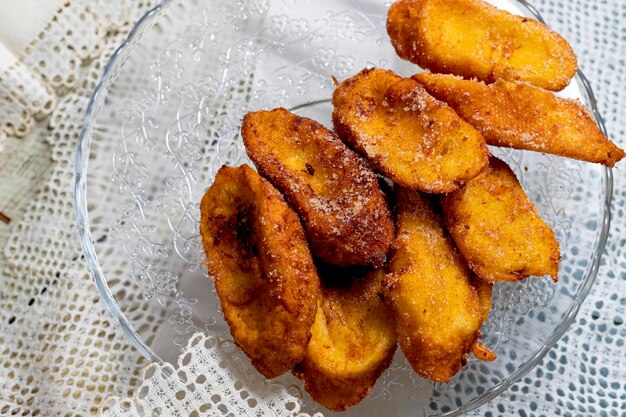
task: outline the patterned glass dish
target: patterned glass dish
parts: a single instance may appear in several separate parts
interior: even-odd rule
[[[283,106],[330,126],[332,84],[331,75],[343,80],[366,66],[385,67],[407,76],[418,71],[417,67],[396,57],[384,30],[388,2],[373,0],[174,0],[160,4],[142,18],[111,59],[89,106],[77,154],[76,179],[76,205],[84,253],[105,303],[139,351],[149,360],[174,362],[195,331],[230,338],[211,280],[202,264],[204,255],[198,233],[199,201],[220,165],[249,163],[238,134],[242,115],[250,110]],[[489,401],[530,370],[568,329],[594,281],[609,227],[612,172],[601,166],[535,153],[493,147],[492,151],[510,164],[544,219],[553,227],[561,245],[560,281],[556,284],[545,276],[494,286],[494,307],[482,330],[486,345],[496,352],[498,360],[488,363],[470,359],[468,365],[448,384],[434,384],[414,375],[399,349],[390,370],[386,371],[364,401],[343,414],[363,416],[423,416],[458,415]],[[590,87],[580,72],[561,96],[581,99],[591,110],[603,130]],[[288,374],[271,381],[292,390],[302,401],[302,412],[326,411],[309,398],[296,378]],[[534,9],[520,0],[493,0],[495,5],[519,14],[540,18]]]

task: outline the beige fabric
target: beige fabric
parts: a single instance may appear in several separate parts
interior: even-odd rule
[[[131,347],[102,304],[81,256],[81,250],[77,240],[72,199],[74,154],[88,100],[110,55],[123,40],[131,26],[150,6],[149,2],[120,0],[108,3],[98,12],[108,15],[107,20],[91,8],[93,1],[66,1],[64,7],[55,16],[55,24],[48,27],[31,46],[32,54],[19,61],[48,84],[57,104],[49,117],[39,123],[24,140],[11,138],[0,158],[0,210],[13,220],[10,225],[0,224],[1,246],[6,246],[0,266],[4,281],[0,295],[0,415],[34,415],[57,416],[94,414],[107,395],[128,396],[137,382],[137,376],[143,360]],[[37,105],[19,100],[22,84],[7,85],[7,77],[0,79],[0,86],[17,101],[0,100],[0,121],[5,122],[8,109],[26,109],[32,114],[37,114]],[[68,44],[76,48],[66,54]]]
[[[21,54],[26,48],[43,30],[51,21],[59,9],[63,6],[64,0],[20,0],[19,5],[12,1],[6,1],[0,2],[0,39],[0,43],[17,55]],[[0,59],[0,71],[6,68],[3,61]]]
[[[128,30],[132,18],[137,17],[136,9],[146,10],[146,5],[153,2],[149,0],[133,1],[129,0],[103,1],[75,0],[20,0],[19,2],[7,1],[0,2],[0,87],[0,152],[6,136],[24,137],[33,126],[36,118],[43,118],[51,113],[58,97],[66,95],[77,87],[82,63],[101,56],[104,38],[121,41],[122,37],[117,37],[119,30]]]

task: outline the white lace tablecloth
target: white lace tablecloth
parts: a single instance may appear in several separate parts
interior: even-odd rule
[[[147,364],[131,346],[103,306],[82,257],[75,226],[73,203],[73,157],[88,99],[109,56],[123,40],[134,22],[151,6],[152,1],[117,0],[113,1],[66,0],[49,3],[29,20],[0,3],[0,86],[0,181],[0,211],[11,224],[0,223],[0,244],[5,248],[0,259],[0,415],[57,416],[95,414],[109,396],[132,399],[146,411],[178,408],[182,415],[212,413],[207,409],[194,409],[195,399],[175,397],[180,387],[163,377],[152,364],[143,375],[141,371]],[[626,412],[626,255],[623,250],[626,243],[626,174],[622,166],[614,170],[615,180],[612,227],[597,281],[571,329],[537,367],[495,400],[468,414],[475,416],[625,416]],[[534,3],[548,23],[570,41],[578,55],[580,66],[591,82],[611,138],[626,148],[626,0],[539,0]],[[189,356],[179,364],[188,376],[193,375],[193,364],[205,360],[197,347],[209,339],[195,338]],[[110,402],[109,415],[141,415],[129,401]],[[197,389],[208,389],[201,379],[195,379]],[[279,405],[292,401],[288,395],[277,399]]]

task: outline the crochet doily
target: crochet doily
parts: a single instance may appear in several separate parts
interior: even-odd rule
[[[57,12],[39,35],[28,44],[23,51],[10,51],[0,44],[0,49],[16,61],[0,74],[0,135],[25,136],[31,129],[36,118],[42,118],[50,114],[54,108],[59,97],[69,93],[74,94],[80,87],[86,93],[85,85],[80,85],[83,79],[84,65],[99,58],[108,59],[108,55],[102,53],[108,42],[115,47],[125,38],[127,32],[153,1],[147,0],[134,1],[126,0],[109,1],[69,0],[64,2]]]
[[[176,367],[151,365],[142,373],[143,361],[103,307],[84,262],[77,239],[72,196],[75,145],[82,126],[86,103],[110,54],[123,41],[130,26],[149,6],[130,1],[92,2],[69,1],[19,62],[28,69],[0,79],[0,92],[11,100],[1,100],[0,112],[4,134],[24,135],[34,123],[32,116],[49,114],[47,131],[40,132],[51,153],[52,167],[49,179],[40,184],[22,219],[14,223],[5,252],[4,276],[0,312],[0,415],[92,415],[109,395],[133,400],[107,402],[107,415],[149,415],[171,407],[198,415],[214,413],[220,407],[235,407],[222,396],[196,401],[195,393],[214,392],[194,370],[194,365],[206,360],[202,344],[219,342],[207,336],[195,336]],[[626,405],[626,370],[624,354],[626,295],[626,256],[621,248],[626,240],[624,203],[626,199],[626,177],[619,169],[615,173],[612,229],[597,281],[570,331],[533,371],[492,402],[470,413],[475,416],[519,415],[524,416],[623,415]],[[626,5],[622,2],[548,1],[535,4],[549,24],[565,36],[572,44],[597,96],[611,138],[623,147],[626,121],[626,78],[620,70],[625,67],[626,33]],[[273,397],[286,404],[294,402],[289,392]],[[246,386],[221,387],[247,394]],[[228,367],[226,372],[250,372],[247,368]]]
[[[51,158],[52,167],[46,170],[44,178],[31,184],[36,190],[26,198],[8,198],[21,206],[7,208],[15,211],[10,237],[4,249],[0,314],[0,415],[47,416],[88,415],[94,413],[108,395],[128,396],[137,384],[139,372],[145,361],[130,345],[102,304],[83,260],[77,240],[73,202],[73,178],[75,147],[82,125],[87,103],[111,54],[126,37],[134,22],[146,12],[150,5],[147,1],[94,2],[86,1],[68,1],[30,46],[17,67],[2,75],[3,94],[15,98],[11,107],[6,100],[0,100],[0,121],[21,129],[5,132],[9,134],[25,134],[33,121],[21,116],[51,113],[33,133],[37,138],[23,138],[23,154],[27,155],[20,169],[36,171],[40,168],[29,166],[29,161]],[[17,181],[3,185],[3,198],[26,195],[23,182]],[[0,159],[11,158],[6,165],[12,166],[13,153],[18,154],[19,144],[8,155],[0,152]],[[16,170],[11,178],[28,176]]]
[[[297,398],[278,384],[267,384],[262,376],[250,365],[248,360],[231,342],[214,336],[196,334],[189,342],[184,354],[179,357],[178,366],[150,364],[142,374],[143,381],[137,391],[134,400],[121,401],[113,398],[102,406],[102,417],[108,417],[150,415],[194,415],[201,416],[214,415],[251,416],[259,417],[272,416],[278,417],[296,414],[300,417],[311,416],[299,412],[300,406]]]

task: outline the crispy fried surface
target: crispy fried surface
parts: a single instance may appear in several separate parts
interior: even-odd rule
[[[382,298],[382,281],[385,275],[379,270],[363,276],[349,277],[350,285],[338,287],[323,287],[312,335],[304,360],[295,368],[294,373],[305,381],[305,387],[313,399],[333,411],[344,410],[362,400],[368,393],[380,375],[390,364],[394,354],[397,340],[394,321],[392,313]],[[344,273],[336,269],[328,271],[319,270],[322,281],[341,279],[347,278],[334,276]]]
[[[485,281],[475,276],[472,281],[472,285],[476,290],[478,295],[481,317],[481,321],[484,322],[488,317],[489,312],[492,307],[492,283]],[[489,349],[477,340],[471,345],[471,351],[477,359],[485,361],[492,361],[496,359],[496,355]]]
[[[313,120],[297,116],[284,109],[276,109],[271,111],[259,111],[247,114],[243,120],[242,134],[248,154],[261,173],[269,179],[283,194],[303,219],[312,252],[325,262],[340,265],[366,264],[381,265],[393,239],[393,223],[389,209],[374,173],[358,155],[346,147],[335,134]]]
[[[395,241],[386,284],[386,296],[390,301],[395,313],[399,344],[417,374],[433,381],[447,382],[462,366],[473,345],[480,336],[480,328],[486,316],[487,304],[490,300],[490,286],[481,287],[480,294],[472,284],[474,277],[443,227],[440,216],[435,212],[431,203],[425,196],[417,192],[401,188],[397,195],[397,237]]]
[[[463,120],[448,106],[430,96],[418,82],[410,79],[404,79],[389,71],[377,69],[367,69],[340,84],[333,95],[333,121],[335,129],[340,137],[372,161],[378,170],[400,185],[428,192],[450,192],[478,174],[487,165],[488,151],[481,134]]]
[[[486,82],[492,82],[498,79],[525,81],[549,90],[558,91],[567,86],[577,69],[576,58],[572,49],[565,39],[536,20],[510,14],[481,0],[401,0],[392,4],[388,12],[387,29],[391,41],[399,56],[434,72],[460,75],[466,78],[476,78]]]
[[[482,321],[486,321],[488,314],[492,307],[492,283],[485,281],[475,276],[471,283],[476,290],[478,295],[481,313]]]
[[[290,369],[303,358],[310,336],[310,331],[314,321],[319,293],[319,282],[299,218],[273,186],[244,164],[237,168],[223,166],[216,175],[215,180],[202,199],[200,229],[209,271],[213,277],[224,315],[236,343],[250,357],[255,368],[268,378],[273,378]]]
[[[524,83],[500,80],[490,85],[453,76],[427,73],[421,73],[414,76],[433,95],[439,99],[447,102],[457,113],[481,132],[489,144],[531,150],[559,155],[590,162],[600,163],[611,167],[625,156],[624,152],[602,134],[586,108],[575,101],[557,97],[552,93]]]
[[[455,242],[470,266],[479,277],[489,282],[518,280],[530,276],[550,275],[556,282],[558,273],[558,264],[560,259],[559,246],[551,229],[540,217],[535,208],[522,189],[515,175],[504,162],[492,156],[489,168],[459,190],[442,197],[441,201],[446,225]]]

